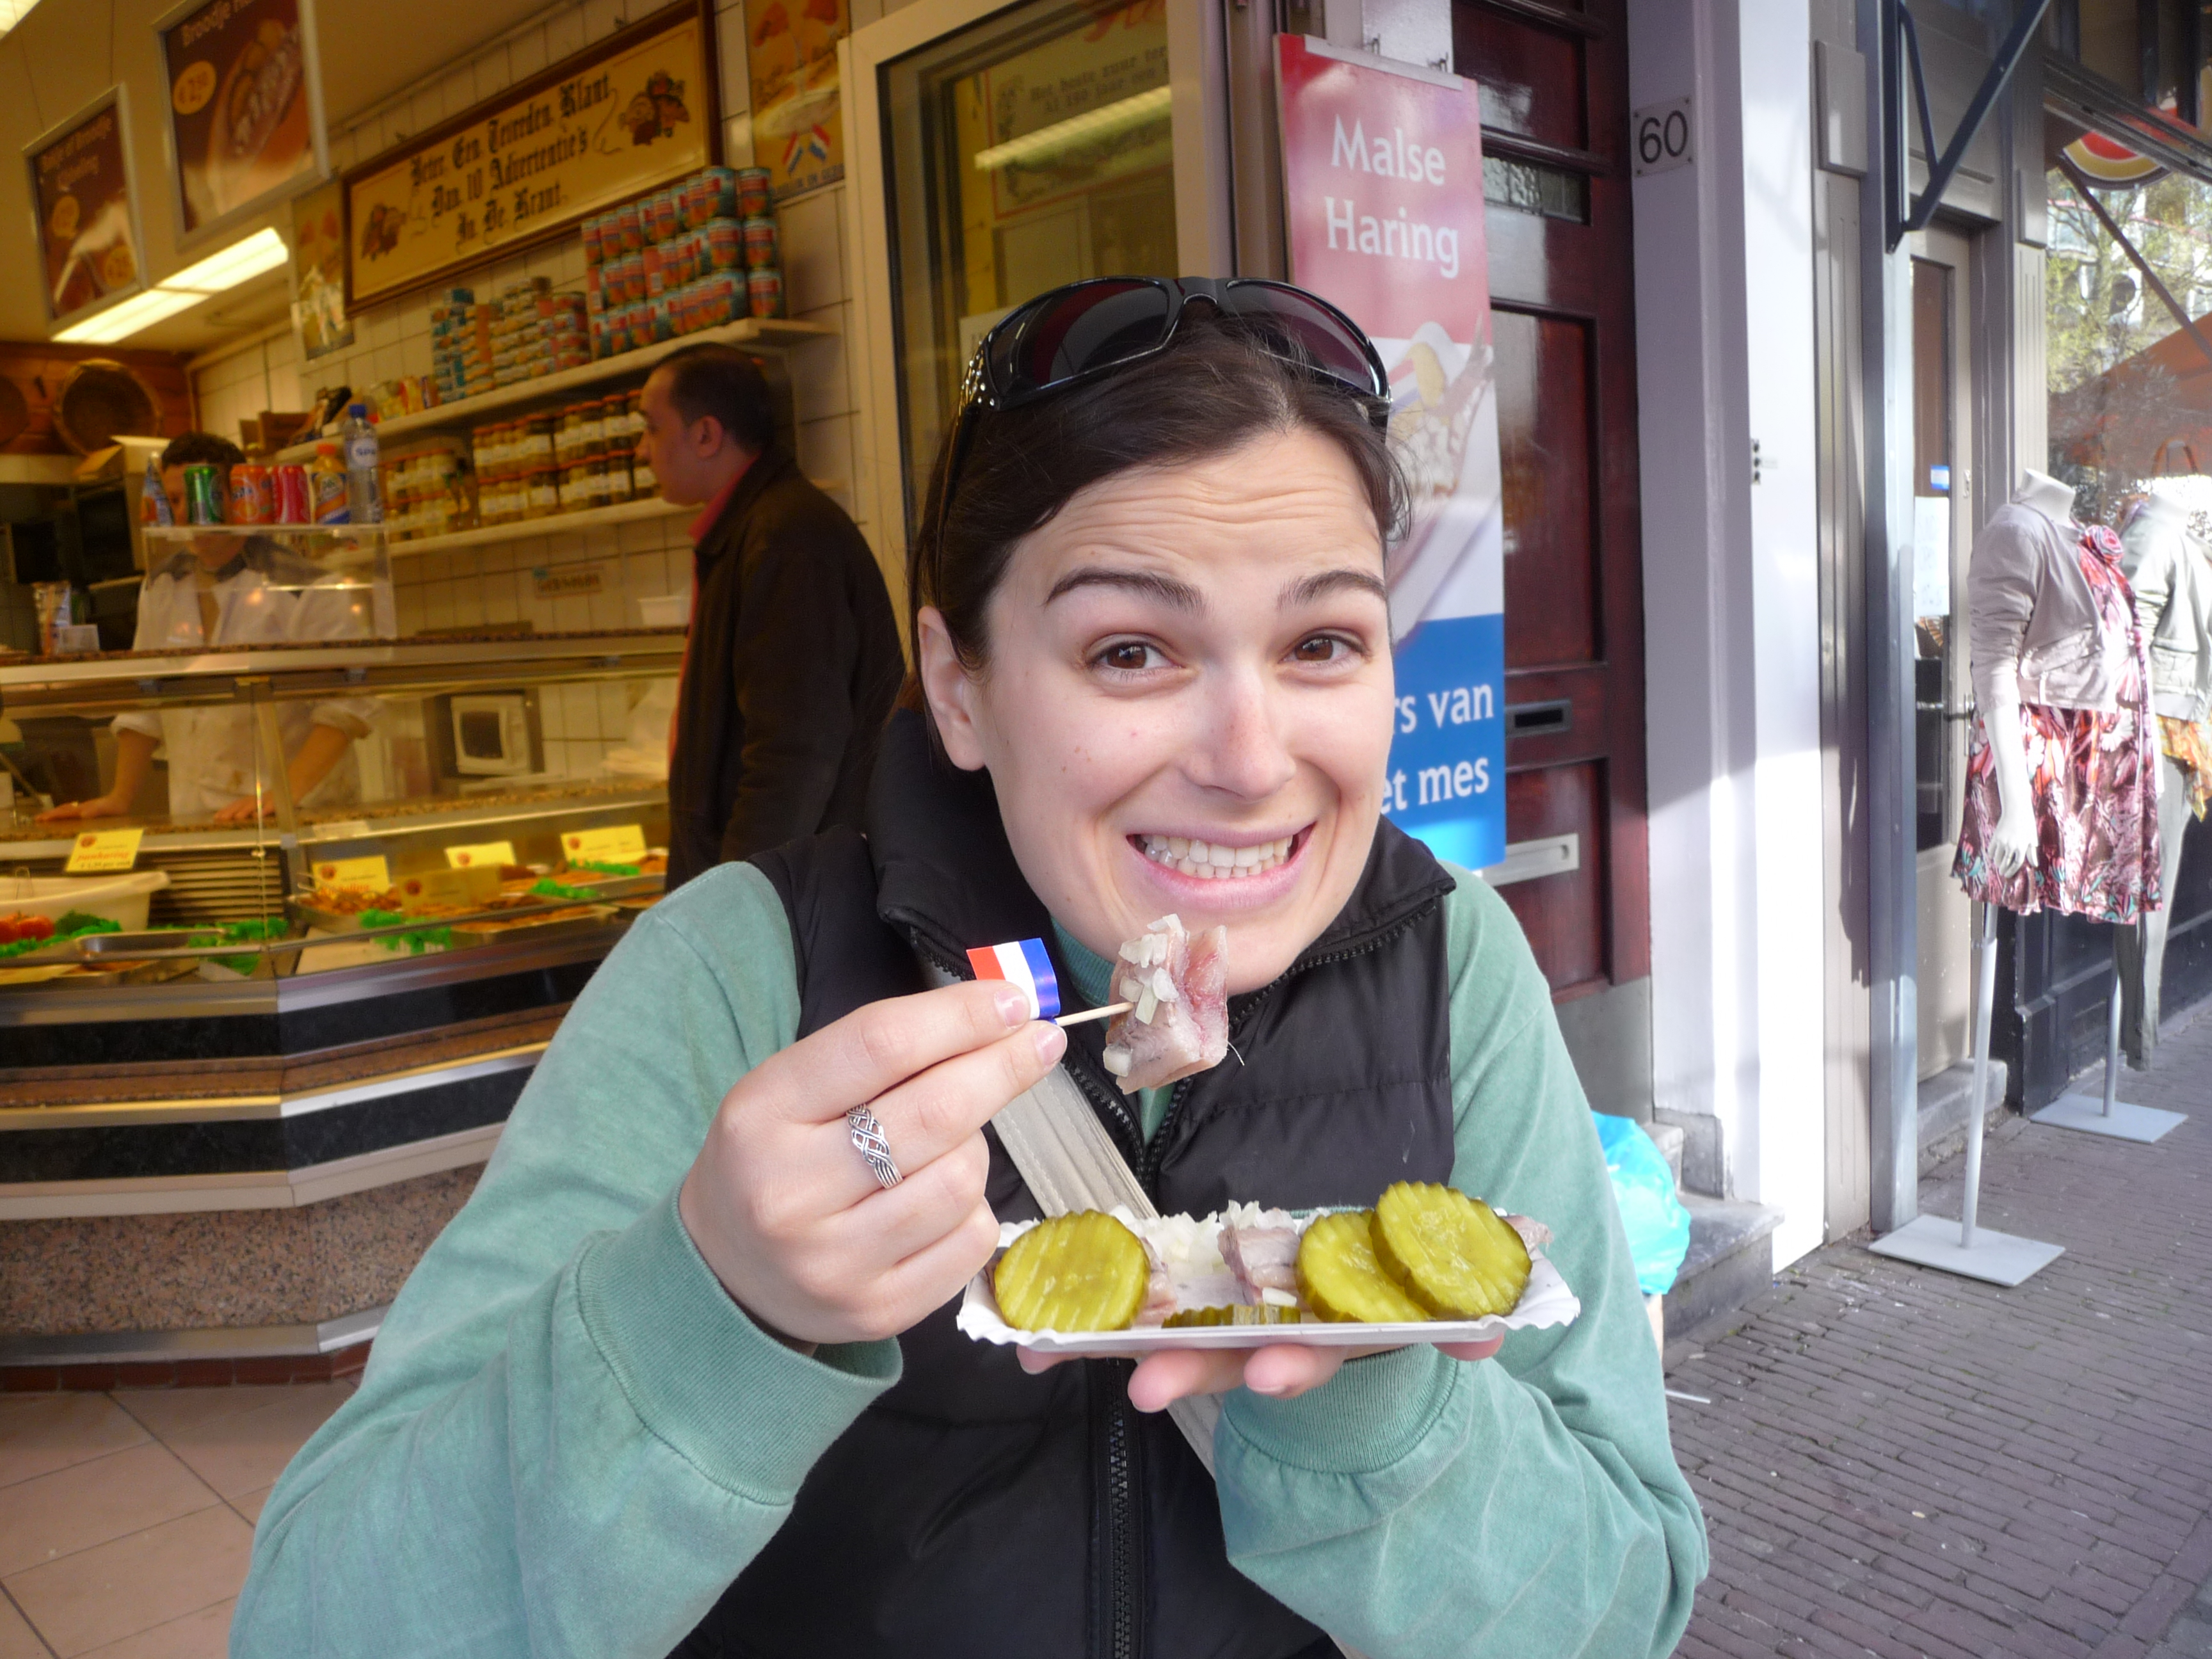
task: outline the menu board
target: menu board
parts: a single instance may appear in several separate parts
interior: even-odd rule
[[[319,87],[310,0],[197,0],[165,18],[157,28],[164,64],[183,242],[262,207],[324,170]]]
[[[351,171],[345,176],[348,301],[351,307],[434,283],[442,276],[550,236],[585,217],[713,163],[720,152],[709,10],[688,0],[617,33],[545,71]]]
[[[744,0],[755,164],[769,172],[771,196],[779,201],[844,177],[837,45],[851,29],[848,0]]]
[[[129,182],[127,130],[122,88],[106,92],[88,108],[34,142],[25,150],[37,219],[44,286],[50,313],[58,323],[81,311],[139,289],[142,270],[137,222]]]

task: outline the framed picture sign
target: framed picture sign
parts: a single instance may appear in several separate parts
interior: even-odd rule
[[[418,288],[556,235],[591,215],[718,161],[720,149],[711,9],[688,0],[620,30],[561,63],[353,169],[344,176],[347,305],[351,310]]]
[[[189,246],[282,199],[328,171],[313,0],[191,0],[163,17],[156,31],[168,94],[169,150],[178,203],[180,246]]]
[[[44,292],[49,315],[58,324],[133,294],[143,287],[143,243],[132,185],[125,90],[119,84],[25,148]]]

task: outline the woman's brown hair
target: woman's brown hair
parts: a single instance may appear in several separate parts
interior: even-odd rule
[[[1185,321],[1164,351],[1131,368],[1008,410],[973,409],[966,417],[973,424],[950,502],[944,500],[957,426],[948,430],[933,465],[921,527],[908,554],[908,640],[914,662],[919,663],[918,615],[925,605],[938,608],[963,665],[977,672],[988,660],[987,609],[1018,541],[1051,520],[1082,489],[1133,468],[1184,465],[1217,458],[1265,434],[1309,429],[1334,442],[1351,461],[1368,497],[1382,546],[1401,532],[1407,508],[1403,474],[1362,401],[1302,367],[1279,337],[1218,315]],[[916,673],[909,672],[900,706],[928,714]]]

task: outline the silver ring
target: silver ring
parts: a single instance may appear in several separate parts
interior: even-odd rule
[[[866,1106],[857,1106],[845,1114],[851,1143],[866,1162],[882,1188],[887,1189],[897,1186],[903,1177],[890,1154],[882,1124]]]

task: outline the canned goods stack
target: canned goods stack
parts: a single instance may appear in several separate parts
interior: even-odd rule
[[[580,294],[551,292],[547,279],[537,278],[503,289],[490,325],[494,386],[506,386],[590,362],[586,301]]]
[[[453,288],[429,310],[434,380],[442,401],[453,401],[495,389],[491,326],[493,307],[477,306],[472,289]]]
[[[751,315],[775,316],[782,313],[782,288],[775,222],[770,215],[766,170],[712,167],[585,222],[586,291],[592,356],[605,357]]]
[[[386,451],[383,459],[385,473],[386,532],[389,538],[404,541],[470,528],[475,521],[468,444],[458,435],[441,434],[410,441]]]

